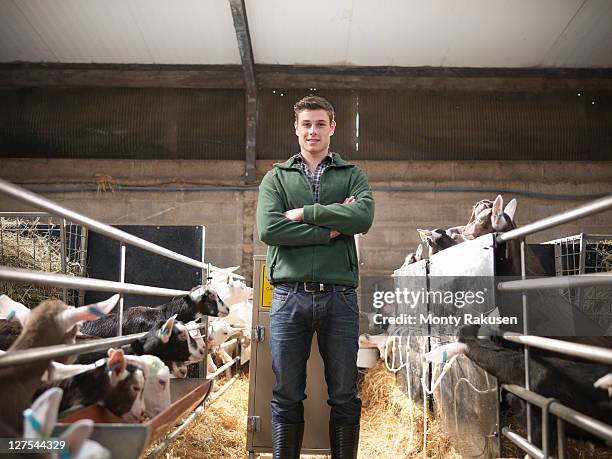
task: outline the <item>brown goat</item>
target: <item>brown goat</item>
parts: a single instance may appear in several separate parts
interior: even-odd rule
[[[73,343],[78,330],[77,324],[83,320],[94,319],[100,315],[108,313],[115,305],[120,296],[116,295],[109,300],[92,305],[78,308],[72,308],[58,300],[48,300],[44,301],[30,313],[27,323],[22,332],[13,345],[9,348],[8,352],[17,351],[37,347]],[[0,369],[0,405],[3,409],[2,420],[0,424],[0,436],[11,436],[22,431],[22,411],[30,405],[34,394],[40,384],[42,375],[49,367],[51,359],[47,358],[24,364],[20,364]]]

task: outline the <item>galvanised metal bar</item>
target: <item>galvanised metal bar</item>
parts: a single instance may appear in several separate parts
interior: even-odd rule
[[[547,350],[563,354],[582,358],[593,361],[612,365],[612,349],[608,349],[596,346],[589,345],[543,337],[530,335],[524,335],[512,332],[502,332],[501,335],[505,340],[536,348]]]
[[[0,355],[0,368],[7,367],[13,365],[29,363],[48,358],[52,359],[90,352],[101,351],[105,351],[109,348],[127,345],[146,335],[149,332],[143,332],[124,336],[97,339],[81,344],[61,345],[33,348],[25,350],[13,351]],[[191,325],[186,326],[188,330],[194,330],[203,328],[203,325],[198,324],[197,326]]]
[[[544,459],[544,456],[541,450],[532,444],[526,439],[520,435],[512,431],[507,427],[502,428],[502,434],[507,438],[513,443],[518,446],[524,451],[532,457],[539,459]]]
[[[530,390],[530,353],[529,346],[524,346],[523,350],[524,356],[524,363],[525,385],[526,389]],[[522,307],[523,329],[523,334],[527,336],[529,332],[528,321],[528,302],[526,292],[522,291]],[[526,261],[525,254],[526,244],[524,239],[521,239],[520,243],[521,269],[521,279],[526,280]],[[532,427],[531,416],[532,406],[528,403],[526,407],[527,440],[532,443]]]
[[[185,256],[140,238],[71,210],[21,187],[20,187],[0,178],[0,192],[10,196],[20,201],[28,203],[34,206],[45,210],[54,215],[63,217],[70,221],[81,224],[89,229],[109,237],[142,249],[195,267],[204,268],[203,262]],[[212,266],[211,267],[213,271],[223,271],[222,269]]]
[[[227,369],[234,365],[235,363],[240,361],[240,356],[237,356],[220,367],[213,373],[207,376],[207,379],[214,379]]]
[[[549,404],[549,409],[549,413],[586,431],[607,441],[612,441],[612,426],[581,413],[566,406],[558,402],[549,403],[549,399],[528,390],[518,385],[504,384],[501,388],[525,400],[542,408]]]
[[[122,242],[120,244],[120,266],[119,281],[121,284],[125,284],[125,275],[126,253],[126,245]],[[119,302],[118,315],[119,317],[117,327],[117,336],[122,336],[123,313],[124,311],[124,295],[121,293]]]
[[[497,285],[498,289],[504,291],[522,291],[552,289],[562,289],[593,286],[608,286],[612,285],[612,273],[593,273],[591,274],[584,274],[569,276],[549,277],[500,282]]]
[[[544,457],[548,457],[550,448],[549,441],[549,416],[550,406],[554,403],[558,402],[553,398],[547,398],[542,409],[542,417],[541,421],[542,429],[542,451]],[[528,404],[529,407],[532,404]]]
[[[557,417],[557,451],[558,459],[565,459],[565,452],[566,448],[565,445],[566,441],[565,430],[565,423],[563,419]]]
[[[592,215],[612,208],[612,194],[588,203],[571,210],[545,218],[507,232],[496,235],[496,241],[499,243],[519,238],[541,231]]]
[[[66,262],[67,256],[66,231],[66,226],[67,222],[66,219],[60,219],[60,231],[61,253],[61,270],[63,274],[67,274],[67,266]],[[63,297],[62,298],[65,304],[67,301],[67,289],[63,287],[62,292]]]
[[[189,291],[178,290],[125,283],[79,277],[60,274],[41,272],[0,266],[0,279],[3,280],[39,284],[76,289],[84,288],[90,290],[129,294],[141,294],[155,296],[180,296],[187,295]]]
[[[0,355],[0,368],[29,363],[45,359],[53,359],[85,353],[99,351],[105,351],[111,347],[117,347],[129,344],[146,335],[148,332],[140,333],[119,337],[114,337],[95,340],[82,344],[48,346],[8,352]]]
[[[208,316],[204,316],[201,321],[204,327],[204,339],[205,353],[207,356],[209,351],[208,340]],[[206,228],[203,224],[202,229],[201,257],[202,264],[205,264],[206,231]],[[199,377],[203,378],[207,378],[207,371],[208,363],[206,358],[201,364],[200,362],[198,371]],[[201,280],[202,284],[204,284],[208,281],[209,271],[209,266],[210,265],[206,264],[206,268],[200,268]]]

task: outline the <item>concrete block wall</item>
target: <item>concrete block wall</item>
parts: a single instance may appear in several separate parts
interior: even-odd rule
[[[168,183],[228,186],[243,186],[244,165],[243,161],[75,160],[61,160],[3,159],[0,177],[15,183],[58,191],[42,194],[63,205],[109,224],[206,225],[206,259],[215,265],[223,267],[241,265],[241,272],[249,278],[252,272],[252,255],[265,253],[266,247],[258,240],[254,215],[258,192],[249,190],[200,191],[102,191],[74,192],[65,190],[75,186],[95,186],[102,176],[108,182],[125,184],[163,186]],[[612,162],[598,162],[420,161],[362,161],[357,163],[369,176],[371,185],[377,187],[456,187],[498,190],[519,190],[560,195],[585,195],[597,193],[612,193]],[[473,203],[484,198],[493,199],[497,193],[493,191],[472,192],[424,191],[374,191],[376,215],[373,227],[361,240],[361,256],[362,272],[369,275],[384,275],[401,265],[403,258],[419,243],[416,228],[443,228],[467,223]],[[503,192],[506,201],[516,196],[518,201],[517,218],[520,225],[584,204],[585,200],[557,200],[516,195],[511,192]],[[537,242],[584,232],[612,235],[612,210],[605,213],[543,232],[528,239]],[[0,194],[0,211],[16,211],[35,210]],[[275,161],[257,161],[257,175],[260,179]]]

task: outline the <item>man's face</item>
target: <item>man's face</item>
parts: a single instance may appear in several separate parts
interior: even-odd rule
[[[307,152],[313,155],[317,155],[322,153],[327,154],[331,135],[333,135],[336,125],[335,121],[330,122],[328,113],[321,108],[316,110],[304,110],[298,113],[298,119],[295,123],[295,130],[302,152]]]

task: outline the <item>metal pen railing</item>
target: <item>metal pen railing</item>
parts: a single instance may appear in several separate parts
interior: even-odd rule
[[[204,270],[208,273],[217,271],[226,273],[229,277],[242,280],[244,277],[229,271],[214,266],[204,261],[204,253],[205,231],[202,240],[202,260],[192,259],[71,210],[21,187],[0,179],[0,192],[48,212],[26,213],[30,216],[45,216],[52,214],[77,223],[88,229],[119,241],[121,245],[120,282],[117,282],[5,267],[0,267],[0,279],[56,286],[66,288],[85,288],[96,291],[121,292],[121,299],[119,305],[118,336],[94,341],[82,344],[50,346],[6,353],[0,356],[0,368],[45,359],[51,359],[89,352],[101,351],[113,347],[130,344],[148,332],[122,336],[123,294],[133,293],[156,296],[172,296],[187,295],[188,291],[124,283],[125,265],[125,245],[128,244],[142,249],[201,269],[204,281]],[[19,212],[5,212],[3,216],[21,217],[26,214]],[[207,342],[208,322],[207,317],[204,323],[196,328],[205,328],[205,343]],[[233,364],[239,361],[238,357],[227,363]],[[229,364],[221,368],[229,368]],[[205,364],[203,365],[206,378]],[[208,348],[206,343],[206,353]]]
[[[69,209],[30,191],[0,178],[0,192],[53,214],[80,224],[88,229],[99,233],[121,242],[121,253],[124,253],[125,248],[124,244],[128,244],[159,255],[205,270],[209,273],[213,271],[226,272],[231,278],[244,279],[244,277],[201,261],[196,260],[140,238]],[[121,256],[120,276],[121,280],[125,271],[125,257]],[[123,294],[120,299],[119,310],[119,317],[123,317]],[[122,321],[118,321],[118,336],[122,336]]]
[[[573,209],[539,220],[504,233],[496,234],[496,241],[499,243],[506,242],[515,239],[519,239],[529,235],[589,216],[608,210],[612,209],[612,195],[610,195],[591,202]]]
[[[594,273],[590,274],[583,274],[567,276],[551,277],[538,278],[500,282],[497,284],[498,290],[509,291],[528,291],[533,290],[556,289],[612,285],[612,273]]]
[[[110,348],[124,346],[132,343],[144,336],[149,332],[141,332],[133,334],[117,337],[101,338],[78,344],[64,344],[26,349],[8,352],[6,352],[0,355],[0,368],[30,363],[44,359],[54,359],[87,353],[101,351],[105,351]],[[185,327],[189,330],[203,329],[205,324],[199,324],[195,326],[191,324]]]
[[[30,270],[0,266],[0,279],[21,282],[69,288],[85,288],[96,291],[107,292],[116,292],[126,294],[138,294],[167,297],[168,296],[182,296],[188,294],[189,291],[180,290],[126,283],[97,279],[80,277],[54,273],[48,273]]]
[[[171,259],[199,268],[206,269],[209,264],[177,253],[173,251],[135,236],[64,207],[50,200],[36,194],[24,188],[20,187],[0,178],[0,192],[38,208],[43,209],[52,214],[63,217],[67,219],[80,224],[89,229],[119,241],[165,257]],[[227,272],[226,270],[210,265],[211,271]],[[243,278],[242,276],[228,272],[228,276],[236,278]]]
[[[547,429],[543,429],[543,451],[536,447],[532,442],[531,408],[533,404],[542,407],[540,400],[531,396],[543,397],[530,391],[530,374],[529,369],[530,347],[538,348],[609,364],[612,364],[612,351],[608,349],[553,339],[529,335],[527,290],[550,289],[604,285],[612,285],[612,274],[582,274],[560,278],[526,278],[526,247],[525,236],[605,211],[612,208],[612,194],[605,197],[570,210],[537,221],[495,236],[496,243],[504,243],[520,239],[521,269],[521,280],[497,283],[500,290],[522,292],[523,334],[503,332],[501,338],[524,345],[525,387],[513,386],[508,390],[524,399],[527,403],[527,439],[504,427],[503,435],[533,457],[548,458]],[[558,437],[561,444],[565,439],[564,420],[585,429],[589,424],[576,422],[577,416],[573,415],[565,417],[559,414],[559,410],[550,408],[549,403],[545,408],[558,418]],[[565,447],[562,443],[559,447],[559,458],[564,459]],[[609,430],[610,427],[600,422]]]
[[[612,365],[612,349],[608,349],[596,346],[537,336],[529,335],[523,335],[518,333],[508,332],[502,332],[501,337],[506,340],[527,346],[559,353],[570,356],[578,357],[596,362]]]
[[[539,448],[532,444],[523,437],[507,428],[502,429],[503,435],[530,455],[539,459],[548,459],[551,448],[548,440],[549,420],[549,414],[556,416],[558,420],[568,422],[608,442],[612,441],[612,427],[598,420],[570,408],[566,406],[554,399],[544,397],[517,385],[504,384],[501,388],[509,392],[531,404],[538,406],[542,411],[542,449]],[[564,433],[563,422],[558,422],[557,427],[559,444],[560,456],[564,457]]]

